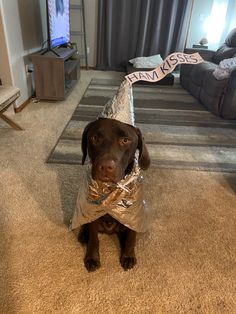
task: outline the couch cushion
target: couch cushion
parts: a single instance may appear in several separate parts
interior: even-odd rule
[[[225,93],[223,105],[221,109],[221,114],[224,118],[229,119],[236,119],[236,68],[231,74],[227,88],[226,95]]]
[[[200,94],[200,95],[199,99],[204,106],[211,112],[218,116],[220,115],[220,107],[221,107],[219,98],[210,96],[206,91],[207,90],[201,89]]]
[[[192,66],[190,70],[187,69],[187,64],[184,68],[184,73],[182,72],[183,68],[182,66],[181,71],[181,85],[191,93],[195,97],[201,101],[201,103],[205,105],[210,111],[215,113],[216,115],[220,115],[220,106],[222,95],[228,83],[228,79],[218,80],[213,76],[213,72],[217,65],[211,62],[205,61],[205,62]]]
[[[233,57],[236,52],[236,47],[230,47],[226,44],[223,44],[215,53],[213,57],[213,62],[217,64],[219,64],[219,62],[225,59],[228,59]]]
[[[207,72],[203,80],[200,93],[199,94],[199,98],[202,103],[212,112],[217,115],[220,115],[221,111],[221,104],[223,100],[224,93],[227,87],[228,81],[228,79],[218,80],[213,76],[212,72]]]
[[[181,76],[189,76],[192,70],[195,65],[189,64],[181,64],[180,67],[180,72]]]
[[[193,66],[191,73],[191,78],[193,82],[197,85],[202,85],[203,80],[207,73],[209,73],[212,75],[213,72],[217,66],[217,65],[211,62],[207,61],[204,62]]]
[[[192,80],[192,76],[190,75],[184,75],[182,71],[181,70],[180,79],[180,83],[182,87],[190,92],[195,98],[199,99],[199,95],[201,87],[201,86],[196,85]]]
[[[202,83],[202,87],[209,96],[216,98],[220,98],[226,87],[228,80],[229,79],[218,80],[213,76],[213,72],[208,72],[204,75]]]
[[[201,86],[199,86],[193,83],[190,77],[187,84],[188,84],[188,89],[191,94],[197,99],[199,99],[200,96]]]
[[[236,47],[236,28],[234,28],[229,34],[226,39],[225,42],[229,47]]]

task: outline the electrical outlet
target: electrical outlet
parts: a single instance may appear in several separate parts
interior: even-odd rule
[[[27,63],[25,66],[25,70],[27,77],[30,73],[29,72],[29,65]]]
[[[87,47],[87,54],[91,53],[90,52],[90,47]]]
[[[25,67],[26,75],[29,76],[33,71],[33,65],[31,64],[26,64]]]

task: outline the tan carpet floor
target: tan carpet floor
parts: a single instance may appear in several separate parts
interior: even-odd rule
[[[7,126],[4,122],[0,122],[0,284],[0,313],[116,313],[120,314],[177,313],[236,313],[236,177],[232,174],[172,170],[152,168],[145,174],[146,199],[153,210],[152,224],[148,233],[138,235],[136,251],[138,262],[136,268],[127,272],[123,271],[119,264],[119,252],[116,237],[100,236],[100,250],[102,267],[96,272],[88,273],[83,265],[84,250],[77,241],[75,233],[68,231],[67,226],[73,211],[80,181],[80,166],[46,164],[45,161],[79,101],[92,77],[114,77],[122,74],[91,71],[84,71],[80,80],[66,100],[62,102],[32,102],[20,113],[14,116],[15,120],[26,129],[22,132],[16,131]]]

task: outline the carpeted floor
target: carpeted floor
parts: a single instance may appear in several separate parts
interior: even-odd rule
[[[119,265],[118,243],[115,237],[100,236],[101,269],[94,273],[87,273],[83,265],[84,250],[77,241],[76,234],[67,230],[68,222],[72,214],[76,198],[80,185],[80,165],[52,164],[44,163],[47,157],[69,120],[92,77],[108,79],[119,79],[121,74],[115,73],[89,71],[83,73],[80,81],[66,101],[57,103],[51,102],[32,103],[13,118],[26,129],[22,132],[16,132],[0,121],[0,174],[1,178],[0,217],[0,313],[112,313],[116,314],[197,313],[236,313],[236,295],[235,291],[236,271],[236,196],[236,181],[235,174],[157,168],[153,167],[144,174],[145,182],[146,199],[153,210],[152,224],[148,233],[139,235],[136,250],[138,261],[137,267],[125,273]]]
[[[154,85],[148,86],[138,85],[134,85],[133,90],[134,97],[135,119],[136,125],[141,129],[147,144],[150,154],[153,166],[168,168],[201,170],[208,171],[221,171],[236,172],[236,121],[221,119],[205,109],[198,101],[182,88],[180,84],[176,83],[174,86],[158,86]],[[84,128],[87,123],[96,119],[105,104],[114,96],[121,81],[101,79],[93,79],[56,144],[47,162],[71,164],[81,164],[82,157],[81,148],[81,136]]]

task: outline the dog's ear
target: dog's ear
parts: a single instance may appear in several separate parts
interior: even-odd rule
[[[92,122],[88,124],[85,128],[82,135],[81,150],[82,148],[82,165],[84,165],[87,155],[88,147],[88,132],[91,127],[93,124],[93,122]]]
[[[149,168],[150,164],[150,159],[148,151],[141,132],[138,128],[136,128],[136,132],[138,136],[138,147],[137,147],[139,151],[139,158],[138,162],[141,169],[146,170]]]

